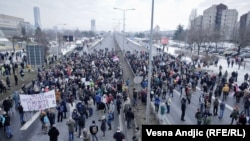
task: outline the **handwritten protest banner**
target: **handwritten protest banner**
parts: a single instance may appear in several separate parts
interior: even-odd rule
[[[24,111],[32,111],[43,110],[49,108],[56,107],[55,91],[53,90],[49,91],[44,93],[28,95],[24,94],[20,94],[20,100],[23,107]]]

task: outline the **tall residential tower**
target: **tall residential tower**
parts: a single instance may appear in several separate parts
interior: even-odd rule
[[[91,22],[91,31],[95,32],[96,30],[95,19],[92,19]]]
[[[34,16],[35,24],[34,22],[35,29],[40,28],[41,29],[42,28],[41,23],[40,16],[40,12],[39,7],[34,7]]]

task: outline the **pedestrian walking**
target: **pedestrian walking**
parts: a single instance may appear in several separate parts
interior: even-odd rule
[[[55,127],[55,124],[53,124],[53,126],[49,129],[48,133],[50,140],[48,141],[58,141],[58,137],[60,133],[59,134],[59,130]]]
[[[56,118],[55,114],[54,109],[49,109],[49,112],[48,110],[47,115],[49,119],[50,127],[54,126],[52,125],[55,124],[55,118]]]
[[[78,122],[78,129],[79,127],[78,137],[80,138],[82,131],[85,127],[85,123],[86,119],[84,114],[80,114],[80,116]]]
[[[4,111],[3,114],[4,121],[3,125],[5,130],[5,132],[7,136],[7,138],[12,138],[13,135],[12,132],[10,124],[10,118],[9,114]]]
[[[112,125],[111,124],[113,120],[113,113],[110,111],[109,110],[107,121],[108,126],[108,130],[112,130]]]
[[[223,118],[225,108],[225,104],[224,101],[221,101],[220,105],[220,109],[218,118],[221,119]]]
[[[162,101],[160,105],[160,109],[161,121],[163,121],[163,118],[166,112],[166,104]]]
[[[89,128],[90,134],[91,132],[92,140],[93,141],[98,141],[97,132],[98,134],[98,126],[97,126],[95,121],[93,119],[92,124]]]
[[[195,117],[197,120],[197,125],[201,125],[202,123],[202,113],[198,107],[196,114],[195,113]]]
[[[114,137],[115,141],[125,141],[125,136],[123,132],[122,134],[120,127],[118,127],[116,132],[113,134],[113,139]]]
[[[64,108],[65,106],[61,103],[55,108],[58,110],[57,121],[58,122],[62,122],[63,118],[63,112],[65,111]]]
[[[218,112],[219,101],[218,98],[215,98],[214,102],[213,103],[213,115],[215,116],[219,115],[217,114]]]
[[[78,127],[78,123],[80,116],[80,115],[77,110],[78,109],[74,109],[72,113],[72,118],[75,122],[74,129],[75,127],[75,130],[76,134],[78,130],[77,131]]]
[[[69,141],[73,141],[74,139],[74,126],[75,122],[71,117],[67,120],[66,124],[68,127],[68,133]]]
[[[19,101],[18,106],[18,108],[17,108],[19,112],[20,120],[21,125],[23,125],[25,123],[24,118],[24,112],[23,107]]]
[[[170,113],[170,109],[171,101],[171,97],[169,96],[166,101],[166,106],[167,112],[165,113]]]
[[[107,123],[106,118],[104,114],[101,119],[101,123],[100,128],[103,133],[102,138],[103,140],[105,138],[105,134],[107,126],[106,128],[106,121]]]
[[[184,121],[185,121],[184,117],[185,117],[186,103],[186,99],[183,97],[181,100],[181,120]]]
[[[233,110],[231,114],[230,115],[231,120],[231,124],[232,126],[235,120],[236,122],[239,116],[239,110],[237,106],[233,109]]]
[[[18,77],[16,73],[14,75],[15,85],[18,85]]]

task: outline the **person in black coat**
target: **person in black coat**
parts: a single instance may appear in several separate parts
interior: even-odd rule
[[[185,117],[186,103],[186,99],[184,98],[183,98],[181,100],[181,120],[184,121],[185,121],[184,117]]]
[[[59,130],[55,127],[55,123],[52,127],[52,129],[51,127],[48,133],[48,134],[50,138],[50,140],[48,141],[58,141],[58,137],[60,133],[59,134]]]

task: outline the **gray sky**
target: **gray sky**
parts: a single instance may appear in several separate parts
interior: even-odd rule
[[[96,19],[96,30],[109,30],[113,31],[114,29],[118,30],[123,28],[123,11],[112,9],[115,7],[122,9],[129,9],[133,8],[136,10],[130,11],[126,11],[126,21],[125,19],[126,27],[125,31],[144,31],[150,29],[151,11],[152,0],[0,0],[0,13],[23,18],[33,24],[34,24],[34,20],[33,7],[37,5],[40,9],[42,28],[51,28],[58,24],[68,24],[63,27],[61,25],[57,28],[73,29],[90,30],[90,19]],[[250,1],[246,0],[154,0],[154,26],[159,25],[161,30],[172,30],[176,29],[177,25],[180,24],[187,28],[189,16],[193,8],[197,10],[198,15],[201,15],[203,11],[212,5],[222,3],[227,5],[229,9],[237,9],[239,13],[239,17],[250,10]]]

